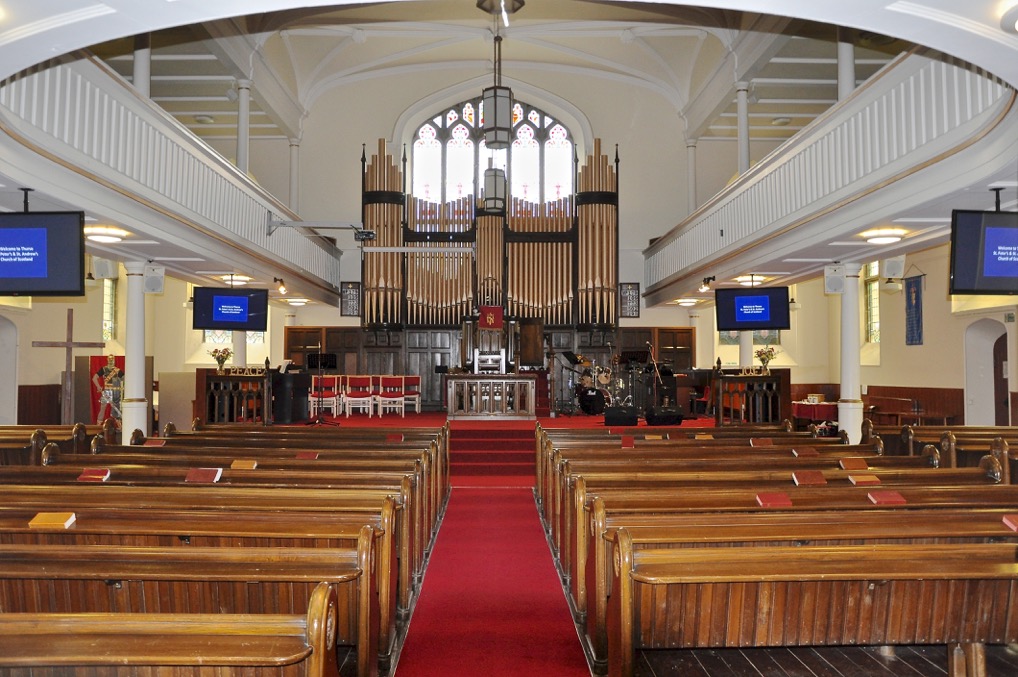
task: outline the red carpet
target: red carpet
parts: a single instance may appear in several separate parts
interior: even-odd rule
[[[469,489],[456,487],[452,493],[395,672],[395,677],[468,676],[500,677],[538,675],[589,677],[589,671],[553,563],[529,488]]]

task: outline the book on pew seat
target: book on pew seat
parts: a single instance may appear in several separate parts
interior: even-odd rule
[[[788,495],[782,492],[761,492],[756,495],[756,499],[759,505],[763,507],[792,507],[792,502]]]
[[[82,481],[105,482],[110,476],[110,468],[84,468],[81,474],[78,476],[77,481]]]
[[[709,440],[714,439],[713,435],[704,433],[698,433],[694,435],[694,439],[701,440]]]
[[[877,485],[881,483],[879,479],[876,475],[868,474],[859,474],[855,475],[849,475],[849,479],[853,484],[858,486]]]
[[[819,452],[815,448],[811,447],[802,447],[798,448],[793,448],[792,451],[793,456],[798,457],[815,457],[819,456]]]
[[[898,491],[882,490],[880,491],[872,491],[868,493],[869,500],[875,504],[880,505],[892,505],[905,504],[906,500]]]
[[[865,459],[856,457],[857,458],[843,458],[839,460],[840,467],[845,470],[864,470],[869,468],[868,464]]]
[[[386,443],[395,442],[404,442],[404,437],[402,433],[391,433],[386,435]]]
[[[194,483],[213,483],[218,482],[222,474],[222,468],[191,468],[188,472],[185,478],[185,482]]]
[[[662,435],[644,435],[644,439],[647,440],[662,440],[667,439],[666,436]]]
[[[76,520],[76,514],[73,512],[39,512],[29,522],[29,528],[69,528]]]
[[[316,460],[319,456],[318,452],[308,451],[303,452],[299,452],[296,456],[297,459],[304,460]]]
[[[251,459],[234,459],[231,464],[231,469],[248,470],[252,470],[257,468],[257,460]]]
[[[803,471],[796,471],[792,473],[793,480],[797,486],[814,486],[827,484],[827,481],[822,471],[818,470],[807,470]]]
[[[621,437],[621,448],[635,448],[635,437],[630,435],[625,435]]]
[[[754,447],[773,446],[773,440],[769,438],[750,438],[750,446]]]
[[[161,447],[166,444],[166,440],[160,439],[146,439],[142,446],[153,447]]]
[[[1014,531],[1018,531],[1018,514],[1007,514],[1002,517],[1003,523],[1009,528]]]

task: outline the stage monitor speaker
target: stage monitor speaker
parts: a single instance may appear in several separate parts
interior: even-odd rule
[[[165,269],[163,266],[147,265],[144,268],[144,293],[163,293],[164,289],[164,283]]]
[[[653,426],[678,425],[682,423],[683,418],[678,409],[671,407],[652,407],[647,410],[645,418],[648,425]]]
[[[604,422],[606,426],[634,426],[638,425],[639,417],[637,409],[631,406],[610,406],[605,408],[604,413]]]
[[[845,278],[844,267],[840,265],[834,265],[830,266],[825,266],[824,275],[824,290],[825,294],[843,294],[845,290]]]
[[[98,257],[93,257],[91,263],[93,275],[96,279],[114,279],[118,277],[118,265],[116,261]]]

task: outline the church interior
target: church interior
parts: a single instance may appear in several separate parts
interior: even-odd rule
[[[308,674],[359,677],[447,674],[665,675],[1003,675],[1017,672],[1018,494],[1010,489],[1018,422],[1018,7],[997,0],[886,2],[804,8],[792,0],[684,3],[492,0],[407,2],[67,0],[59,5],[10,0],[0,9],[0,489],[12,497],[0,519],[0,648],[0,675]]]

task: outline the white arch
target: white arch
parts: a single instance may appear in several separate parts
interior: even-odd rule
[[[216,2],[167,2],[163,0],[107,0],[103,3],[65,0],[66,10],[53,15],[51,5],[23,0],[7,0],[8,16],[20,18],[0,30],[0,77],[7,77],[56,55],[108,40],[154,30],[231,17],[306,7],[354,4],[353,0],[220,0]],[[698,6],[740,10],[805,19],[873,31],[933,47],[982,67],[1018,88],[1018,40],[1002,31],[999,23],[1005,4],[997,0],[972,0],[962,3],[951,0],[914,0],[910,2],[888,2],[884,0],[856,0],[838,3],[791,0],[698,0]],[[690,3],[662,0],[663,4],[685,5]]]
[[[415,141],[415,134],[425,115],[430,114],[437,110],[450,107],[462,101],[475,97],[484,88],[491,85],[491,77],[484,74],[439,90],[413,103],[400,114],[394,124],[391,141],[393,149]],[[589,118],[578,108],[565,99],[545,90],[534,87],[524,82],[503,76],[503,84],[512,88],[515,97],[541,109],[561,123],[572,133],[578,156],[583,157],[593,146],[593,130]]]
[[[984,318],[976,321],[966,327],[964,344],[965,360],[965,425],[995,425],[994,408],[993,349],[995,341],[1007,331],[1005,327],[1000,321]]]
[[[8,318],[0,316],[0,425],[13,425],[17,423],[18,385],[17,371],[18,353],[18,333],[17,326]]]

